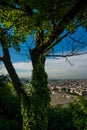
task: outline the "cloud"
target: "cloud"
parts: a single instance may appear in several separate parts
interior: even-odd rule
[[[32,66],[31,62],[26,63],[22,62],[18,62],[20,63],[13,63],[13,65],[17,72],[20,77],[24,77],[28,78],[29,77],[30,79],[32,71]]]
[[[49,76],[49,78],[66,79],[71,79],[71,78],[73,79],[78,78],[76,79],[84,78],[82,79],[87,78],[87,55],[83,55],[79,56],[74,56],[67,59],[74,65],[72,67],[65,58],[61,58],[60,60],[51,59],[47,60],[46,65],[46,70]]]
[[[45,68],[48,75],[49,79],[87,79],[87,55],[79,55],[81,56],[77,56],[69,57],[68,59],[73,65],[72,67],[65,58],[55,59],[47,59],[46,62]],[[24,77],[31,78],[32,69],[32,65],[31,62],[26,63],[24,62],[16,62],[18,63],[13,63],[14,66],[17,72],[20,77]],[[1,69],[2,68],[0,71],[2,70],[3,72],[4,70],[6,74],[6,71],[2,65]]]
[[[0,75],[7,74],[7,71],[2,63],[0,63]]]

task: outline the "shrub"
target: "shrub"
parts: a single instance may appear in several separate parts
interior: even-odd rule
[[[16,94],[15,90],[13,88],[12,83],[8,83],[8,80],[6,76],[0,76],[0,130],[21,130],[21,114],[20,107],[20,103]]]

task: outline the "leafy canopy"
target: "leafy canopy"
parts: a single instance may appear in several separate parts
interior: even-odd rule
[[[1,28],[3,28],[6,33],[6,39],[8,39],[7,42],[8,43],[10,44],[9,47],[13,46],[13,47],[17,46],[19,42],[25,42],[28,37],[32,32],[36,34],[37,36],[37,31],[39,28],[39,32],[40,34],[41,30],[44,30],[44,41],[42,46],[45,46],[42,48],[40,47],[38,51],[41,49],[42,50],[41,53],[43,53],[48,47],[50,48],[56,44],[55,41],[63,32],[65,30],[69,31],[69,33],[72,33],[78,26],[82,26],[87,27],[87,2],[84,0],[70,0],[72,1],[64,0],[43,0],[45,1],[37,0],[39,1],[33,0],[10,0],[9,2],[5,0],[1,0],[0,3],[0,23]],[[53,44],[52,45],[52,46],[49,45]],[[46,44],[47,42],[47,46]]]

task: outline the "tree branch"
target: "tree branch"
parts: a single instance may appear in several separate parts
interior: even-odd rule
[[[71,54],[62,55],[60,54],[56,55],[55,53],[55,55],[49,54],[45,56],[49,57],[62,57],[66,58],[67,57],[76,56],[80,55],[87,54],[87,52],[82,52],[81,53]]]
[[[41,46],[37,48],[39,53],[41,54],[42,53],[49,47],[56,38],[57,37],[63,32],[67,24],[69,24],[71,20],[73,20],[74,17],[81,11],[82,11],[87,4],[87,1],[83,0],[78,0],[78,1],[66,15],[65,14],[57,27],[56,25],[56,27],[53,31],[50,36],[46,38],[42,46]]]
[[[44,52],[46,52],[57,44],[59,43],[57,42],[59,42],[69,34],[69,33],[68,31],[65,35],[58,39],[52,44],[49,46],[48,47]]]
[[[45,55],[48,57],[52,57],[56,59],[60,58],[59,57],[67,59],[65,60],[68,61],[68,62],[72,67],[73,65],[68,58],[68,57],[81,55],[87,54],[87,52],[82,52],[80,53],[72,54],[60,55],[61,54],[57,55],[55,54],[51,55],[53,54],[49,55]]]
[[[72,67],[73,65],[67,57],[65,57],[66,59],[66,61],[68,61],[68,62]]]
[[[81,41],[74,38],[68,35],[68,36],[71,40],[80,44],[87,44],[86,42],[81,42]]]

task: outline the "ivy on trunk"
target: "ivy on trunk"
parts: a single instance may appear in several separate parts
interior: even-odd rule
[[[47,130],[48,120],[48,114],[47,109],[48,111],[48,107],[50,104],[50,91],[48,87],[48,77],[46,72],[45,71],[45,66],[44,68],[45,60],[43,56],[35,57],[37,58],[32,57],[32,55],[35,53],[32,53],[31,56],[33,59],[32,60],[33,68],[32,75],[32,79],[30,87],[30,107],[27,106],[29,105],[24,105],[27,107],[23,110],[25,110],[25,115],[23,123],[23,130]]]

